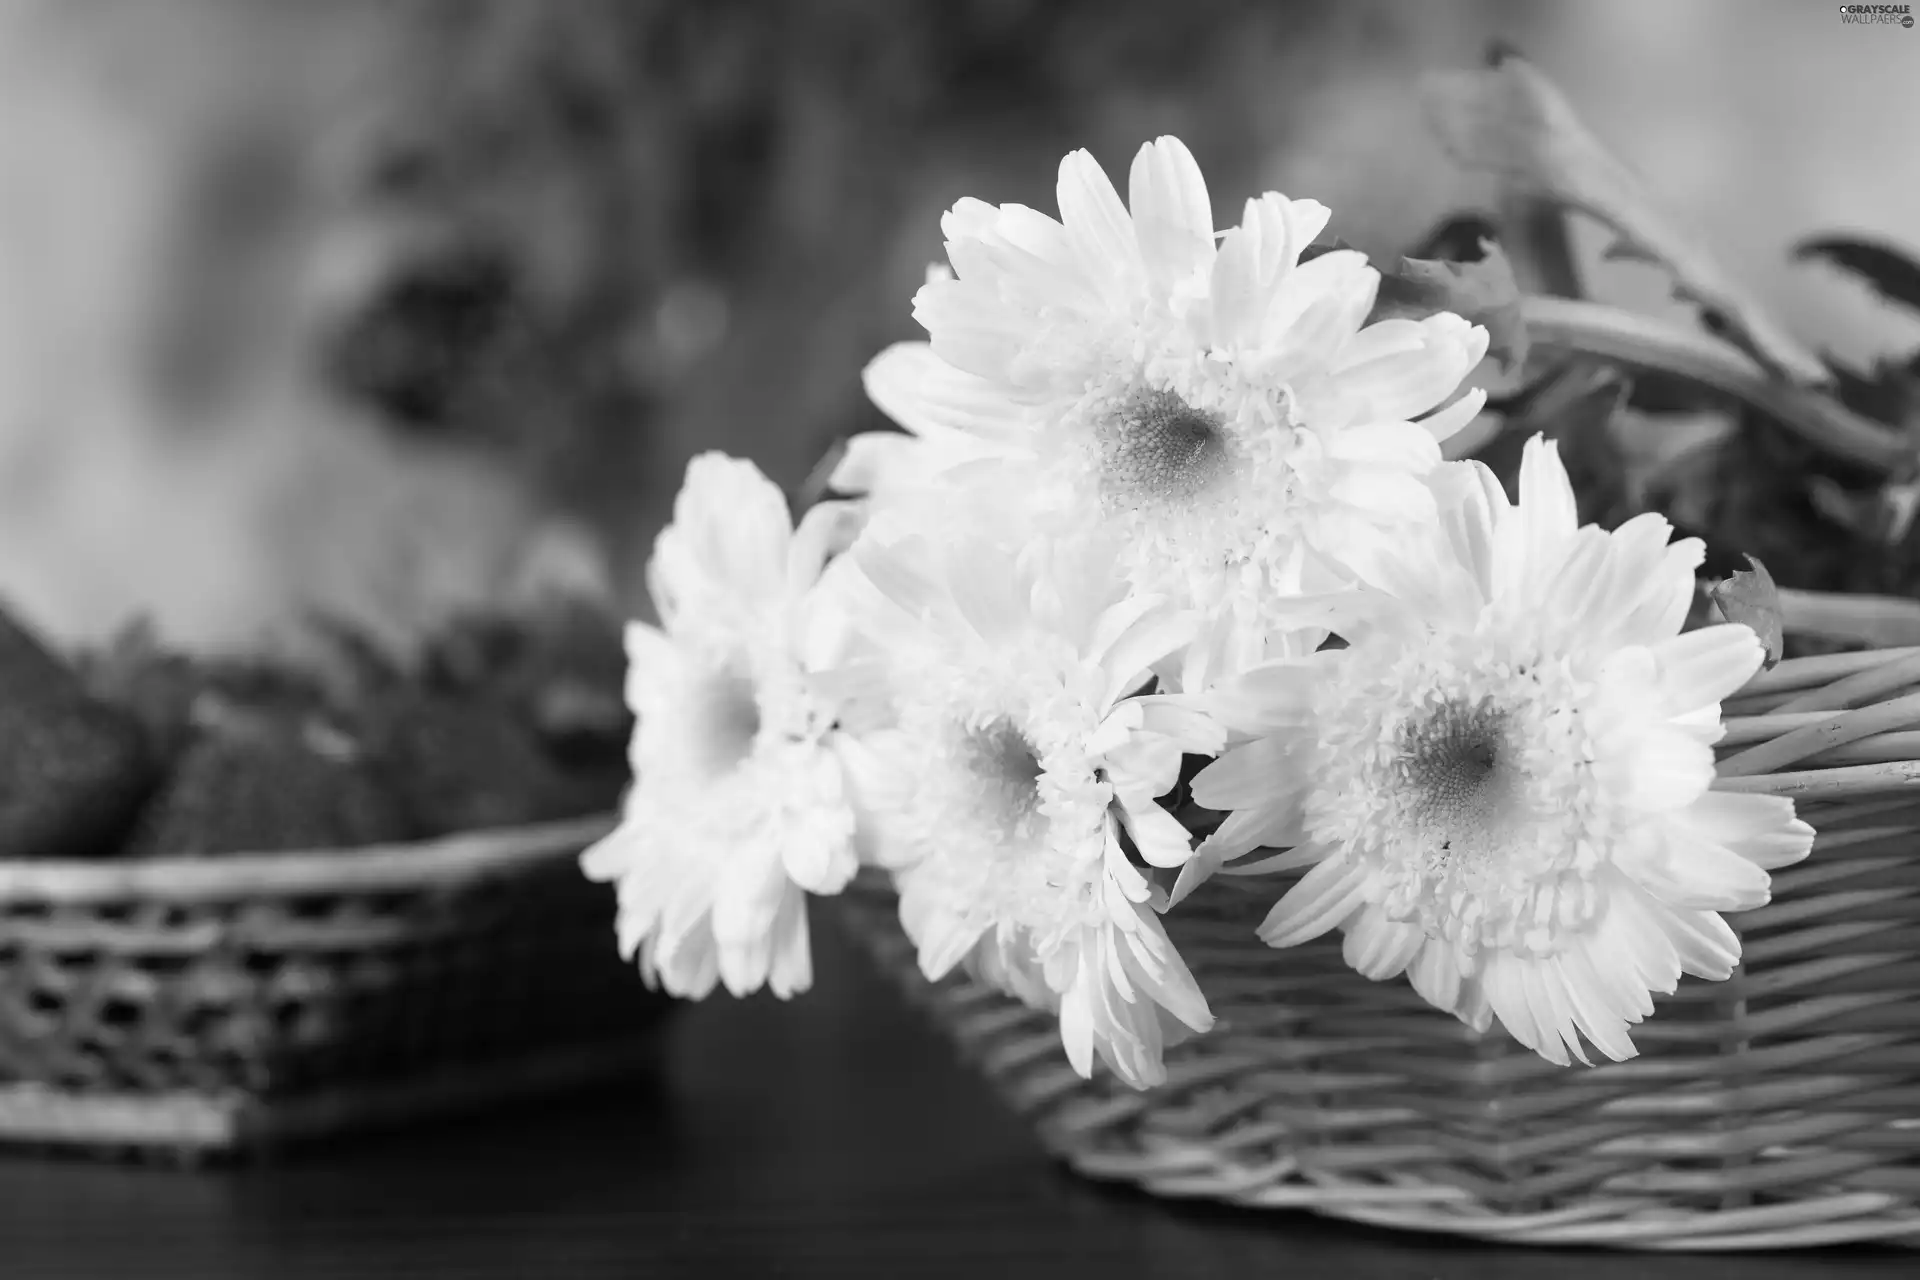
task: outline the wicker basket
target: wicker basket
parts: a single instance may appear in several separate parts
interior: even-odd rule
[[[595,818],[393,847],[125,864],[0,863],[0,1141],[193,1156],[232,1152],[488,1103],[627,1069],[649,1048],[649,1027],[666,1002],[647,993],[612,946],[613,895],[580,875],[576,855],[612,823]]]
[[[964,977],[931,987],[920,977],[885,883],[864,881],[839,900],[846,924],[948,1030],[1057,1155],[1086,1175],[1132,1182],[1153,1193],[1272,1208],[1301,1208],[1375,1224],[1531,1244],[1710,1250],[1775,1248],[1873,1240],[1920,1243],[1920,691],[1920,648],[1795,659],[1757,677],[1729,705],[1719,787],[1793,795],[1820,835],[1807,862],[1775,873],[1772,904],[1728,919],[1744,938],[1744,964],[1728,982],[1685,981],[1634,1034],[1640,1058],[1590,1069],[1553,1067],[1496,1029],[1482,1036],[1425,1005],[1404,980],[1370,983],[1344,965],[1337,937],[1278,953],[1256,940],[1255,928],[1289,878],[1214,878],[1164,920],[1219,1019],[1215,1031],[1168,1052],[1168,1084],[1139,1094],[1102,1072],[1083,1082],[1066,1063],[1054,1021]]]

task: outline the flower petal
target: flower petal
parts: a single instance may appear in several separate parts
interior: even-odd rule
[[[1670,906],[1711,911],[1751,910],[1770,901],[1770,878],[1765,870],[1711,840],[1695,838],[1682,827],[1670,830],[1650,832],[1622,843],[1615,851],[1615,862],[1652,895]]]
[[[1815,837],[1814,828],[1796,818],[1793,800],[1773,795],[1708,791],[1672,817],[1689,828],[1696,836],[1719,844],[1767,871],[1799,862],[1809,854]]]
[[[1275,798],[1271,803],[1259,804],[1235,811],[1203,842],[1200,851],[1216,861],[1237,857],[1258,848],[1294,846],[1305,840],[1301,796]]]
[[[1179,747],[1166,741],[1141,735],[1136,730],[1131,740],[1109,748],[1100,754],[1104,773],[1111,783],[1116,795],[1141,795],[1152,798],[1167,795],[1176,786],[1183,762]]]
[[[801,890],[779,873],[777,862],[771,870],[763,866],[761,858],[736,856],[732,864],[741,870],[738,876],[726,874],[734,867],[724,869],[715,893],[711,916],[713,937],[718,950],[720,977],[729,993],[740,998],[767,984],[771,967],[775,926],[784,914],[792,913],[786,899],[803,895]]]
[[[1624,1061],[1638,1055],[1627,1029],[1629,1024],[1640,1020],[1639,1003],[1644,997],[1643,992],[1624,1003],[1617,999],[1615,981],[1595,965],[1587,945],[1581,943],[1570,946],[1552,959],[1565,986],[1571,1015],[1578,1029],[1592,1044],[1613,1061]]]
[[[1679,633],[1695,597],[1694,575],[1704,560],[1705,546],[1699,538],[1686,538],[1673,543],[1663,551],[1659,567],[1648,579],[1648,588],[1630,612],[1616,624],[1615,634],[1625,643],[1652,644]]]
[[[805,895],[795,891],[784,898],[770,934],[767,987],[780,999],[787,999],[810,989],[813,976],[810,953],[810,942]]]
[[[859,496],[898,491],[925,483],[934,467],[924,439],[910,433],[888,430],[857,433],[847,439],[842,453],[829,476],[828,487],[835,492]]]
[[[1620,745],[1595,764],[1595,770],[1622,803],[1646,812],[1666,812],[1683,808],[1695,802],[1710,786],[1715,776],[1713,749],[1679,729],[1655,724],[1632,736],[1630,746]]]
[[[1017,435],[1025,410],[991,379],[961,370],[936,354],[931,344],[924,342],[896,342],[869,361],[861,376],[868,397],[884,414],[927,443],[949,449],[978,450],[980,439],[1007,439]]]
[[[787,591],[790,599],[797,599],[817,582],[829,557],[838,555],[848,548],[864,523],[865,517],[861,504],[845,501],[829,501],[816,504],[805,513],[794,532],[788,548],[787,565]]]
[[[1484,410],[1487,398],[1485,390],[1480,388],[1469,388],[1465,392],[1413,423],[1428,433],[1438,443],[1444,444],[1469,426]]]
[[[1161,289],[1211,264],[1214,242],[1211,202],[1200,169],[1190,152],[1176,137],[1164,136],[1142,147],[1131,168],[1129,205],[1148,279]]]
[[[949,548],[945,561],[945,581],[959,615],[982,642],[993,649],[1005,646],[1027,626],[1032,612],[1029,580],[1016,571],[1014,557],[1002,548],[976,541]]]
[[[1626,634],[1625,623],[1648,596],[1685,588],[1690,598],[1695,585],[1691,572],[1681,567],[1676,573],[1666,554],[1673,528],[1660,513],[1648,512],[1626,520],[1600,541],[1603,563],[1588,584],[1575,614],[1568,619],[1569,633],[1589,636],[1601,646],[1654,643],[1672,633],[1644,636]]]
[[[1380,274],[1368,264],[1364,255],[1350,250],[1336,250],[1321,254],[1293,270],[1286,278],[1285,287],[1277,291],[1261,327],[1261,347],[1267,351],[1268,375],[1282,380],[1297,372],[1322,370],[1360,329],[1377,295]]]
[[[1656,901],[1648,903],[1648,909],[1674,945],[1682,972],[1692,976],[1717,981],[1726,980],[1740,961],[1741,949],[1739,938],[1720,916],[1714,912],[1667,905]]]
[[[1380,981],[1396,977],[1403,972],[1425,945],[1427,938],[1417,925],[1389,920],[1383,910],[1376,906],[1368,906],[1355,913],[1347,923],[1342,955],[1348,965],[1369,980]]]
[[[1211,1029],[1215,1021],[1205,997],[1188,967],[1168,937],[1160,920],[1144,909],[1136,908],[1136,928],[1128,933],[1127,962],[1144,994],[1190,1030],[1202,1034]],[[1143,952],[1150,949],[1157,957],[1151,965],[1147,963]]]
[[[1449,945],[1439,940],[1429,940],[1416,951],[1407,968],[1408,977],[1416,993],[1437,1009],[1454,1013],[1460,995],[1461,975]]]
[[[1331,367],[1336,373],[1363,366],[1373,361],[1422,352],[1428,344],[1425,330],[1421,322],[1413,319],[1398,318],[1380,321],[1366,326],[1345,344]]]
[[[1577,506],[1570,480],[1558,454],[1557,443],[1537,434],[1524,444],[1520,476],[1518,508],[1529,527],[1539,534],[1533,541],[1544,544],[1571,534],[1578,528]]]
[[[1302,731],[1309,721],[1313,688],[1324,679],[1328,662],[1288,661],[1259,664],[1219,683],[1200,697],[1216,719],[1230,729],[1243,734],[1285,734]]]
[[[1269,299],[1259,274],[1262,249],[1260,227],[1243,225],[1225,231],[1214,261],[1209,291],[1211,306],[1211,339],[1215,346],[1231,348],[1257,340],[1259,322]]]
[[[1728,624],[1709,626],[1667,638],[1649,646],[1659,664],[1660,691],[1675,714],[1719,704],[1748,681],[1764,660],[1764,650],[1752,629],[1742,624]]]
[[[1326,444],[1326,456],[1345,462],[1403,471],[1411,475],[1424,475],[1442,461],[1437,442],[1426,432],[1413,424],[1402,422],[1384,422],[1378,425],[1350,427],[1333,434]]]
[[[1181,823],[1149,797],[1119,798],[1121,820],[1143,860],[1155,867],[1176,867],[1186,862],[1192,851],[1192,837]]]
[[[1494,588],[1494,549],[1501,524],[1511,518],[1511,506],[1497,476],[1481,462],[1471,460],[1442,463],[1428,476],[1455,559],[1470,572],[1482,602],[1492,599]]]
[[[1110,678],[1103,695],[1109,704],[1142,686],[1156,663],[1179,650],[1193,639],[1199,624],[1199,615],[1189,612],[1178,613],[1158,610],[1143,616],[1114,639],[1098,658]]]
[[[1417,322],[1421,340],[1412,349],[1378,353],[1380,344],[1363,342],[1367,329],[1348,342],[1334,365],[1339,382],[1363,399],[1367,419],[1378,422],[1406,420],[1433,409],[1455,394],[1462,380],[1484,356],[1488,340],[1486,330],[1448,312]],[[1356,351],[1365,358],[1349,365]]]
[[[1059,1018],[1061,1040],[1071,1066],[1083,1078],[1091,1078],[1094,1046],[1093,992],[1089,978],[1087,961],[1083,956],[1070,987],[1061,999]]]
[[[1635,975],[1642,988],[1649,993],[1672,994],[1682,970],[1679,952],[1667,929],[1666,911],[1649,895],[1623,874],[1613,873],[1604,878],[1606,907],[1594,926],[1593,959],[1602,968],[1618,966]],[[1650,1000],[1644,1007],[1651,1010]]]
[[[971,922],[947,911],[933,910],[926,913],[923,926],[912,940],[916,941],[921,972],[930,982],[944,979],[978,945],[985,930],[985,924]],[[904,892],[901,898],[903,927],[907,922],[907,896]],[[910,938],[917,931],[909,929]]]
[[[1133,701],[1141,707],[1143,715],[1140,732],[1171,741],[1188,754],[1215,755],[1225,747],[1226,730],[1212,714],[1209,707],[1202,699],[1176,694],[1139,695]]]
[[[1527,979],[1532,962],[1504,952],[1492,952],[1485,957],[1480,974],[1480,985],[1495,1016],[1514,1039],[1557,1065],[1567,1066],[1571,1060],[1563,1037],[1558,1030],[1556,1011],[1542,993],[1530,989]]]
[[[930,280],[915,293],[912,316],[931,336],[931,349],[940,359],[957,370],[1003,383],[1030,340],[1031,325],[996,299],[989,300],[976,285],[953,278]],[[919,419],[914,425],[925,427],[926,419]]]
[[[681,610],[721,588],[739,601],[770,606],[784,598],[791,520],[785,497],[751,462],[708,451],[691,459],[675,502],[673,520],[658,536],[647,570],[648,585],[666,630],[672,634]]]
[[[1056,194],[1061,219],[1078,255],[1082,271],[1102,288],[1110,305],[1123,306],[1132,294],[1127,285],[1144,277],[1140,246],[1132,220],[1108,177],[1088,151],[1078,149],[1061,160]]]
[[[1493,1011],[1486,992],[1483,974],[1462,977],[1458,994],[1452,1011],[1457,1019],[1477,1032],[1485,1034],[1490,1028],[1493,1020]]]
[[[657,682],[677,683],[684,678],[683,663],[678,649],[662,629],[637,621],[629,621],[624,628],[623,641],[627,664],[624,686],[626,705],[637,714],[651,702],[651,694]]]
[[[1215,811],[1239,810],[1264,805],[1290,805],[1296,810],[1306,783],[1297,753],[1298,741],[1287,737],[1266,737],[1229,749],[1197,773],[1191,782],[1193,801]]]
[[[1369,875],[1365,867],[1338,854],[1314,867],[1274,905],[1257,931],[1260,939],[1275,948],[1287,947],[1311,940],[1344,922],[1365,901],[1364,894]]]

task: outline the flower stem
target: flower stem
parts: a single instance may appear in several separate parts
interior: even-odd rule
[[[1594,302],[1530,295],[1522,300],[1522,313],[1531,343],[1580,354],[1600,357],[1637,369],[1684,377],[1751,406],[1831,454],[1885,475],[1909,463],[1912,450],[1897,433],[1852,412],[1832,397],[1778,380],[1738,349],[1707,334]]]

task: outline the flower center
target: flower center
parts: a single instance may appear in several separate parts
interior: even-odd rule
[[[1417,923],[1430,937],[1451,941],[1464,964],[1481,947],[1510,948],[1537,955],[1551,954],[1564,930],[1579,927],[1599,909],[1593,878],[1614,838],[1613,823],[1589,764],[1592,753],[1580,711],[1584,686],[1569,663],[1510,652],[1478,635],[1433,637],[1382,661],[1355,659],[1324,687],[1320,777],[1307,812],[1309,835],[1363,860],[1376,872],[1368,894],[1392,919]]]
[[[1227,474],[1231,460],[1222,418],[1195,409],[1169,390],[1137,389],[1096,418],[1094,431],[1102,496],[1111,507],[1134,508],[1151,504],[1180,504],[1200,496]]]
[[[1484,857],[1488,838],[1501,827],[1512,802],[1514,775],[1503,749],[1506,716],[1489,699],[1473,703],[1445,702],[1422,720],[1409,723],[1401,735],[1399,767],[1417,823],[1440,841],[1428,854],[1438,870],[1458,860]]]
[[[696,695],[698,702],[697,722],[702,729],[693,739],[694,765],[702,777],[715,778],[736,769],[749,755],[761,724],[761,716],[752,681],[737,671],[723,670],[708,674],[702,681]]]
[[[962,747],[965,766],[980,786],[981,817],[1011,840],[1031,838],[1036,833],[1041,799],[1038,783],[1044,770],[1030,741],[1010,721],[1003,719],[965,731]]]

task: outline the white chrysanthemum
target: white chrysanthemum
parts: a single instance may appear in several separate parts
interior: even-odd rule
[[[1399,549],[1348,648],[1254,670],[1219,697],[1254,740],[1225,754],[1194,780],[1199,804],[1236,811],[1195,860],[1196,870],[1262,845],[1298,845],[1267,864],[1313,867],[1275,906],[1259,932],[1273,946],[1290,946],[1342,927],[1348,963],[1376,981],[1406,972],[1423,998],[1483,1030],[1494,1016],[1519,1040],[1552,1061],[1586,1060],[1581,1036],[1615,1061],[1635,1054],[1626,1028],[1652,1012],[1651,992],[1672,993],[1681,974],[1724,980],[1740,958],[1739,940],[1717,912],[1754,908],[1769,900],[1769,870],[1806,856],[1813,834],[1783,797],[1711,792],[1721,701],[1754,674],[1763,653],[1747,627],[1721,624],[1681,635],[1703,549],[1693,538],[1670,545],[1666,520],[1643,514],[1612,533],[1577,525],[1572,491],[1552,445],[1527,445],[1516,507],[1480,464],[1451,464],[1437,488],[1457,487],[1438,537]]]
[[[901,920],[931,980],[965,960],[985,980],[1059,1016],[1063,1043],[1075,1069],[1089,1075],[1096,1052],[1126,1081],[1141,1087],[1164,1079],[1161,1054],[1169,1034],[1209,1028],[1208,1006],[1151,907],[1155,891],[1123,846],[1123,831],[1147,865],[1175,868],[1190,855],[1190,836],[1154,798],[1172,790],[1184,751],[1217,751],[1224,737],[1212,721],[1175,696],[1139,695],[1153,663],[1185,642],[1194,620],[1154,599],[1112,590],[1113,566],[1081,558],[1036,573],[982,542],[942,548],[912,538],[886,543],[875,534],[856,546],[852,557],[872,583],[870,635],[894,660],[893,724],[864,738],[854,779],[899,892]]]
[[[643,974],[676,995],[703,997],[720,981],[737,996],[768,986],[783,998],[810,986],[811,966],[804,892],[836,893],[855,872],[855,819],[837,750],[836,709],[821,680],[821,643],[837,635],[812,592],[826,556],[852,517],[846,503],[816,506],[795,531],[783,494],[750,463],[709,452],[691,460],[669,525],[656,541],[647,581],[662,627],[629,623],[627,699],[637,719],[629,756],[635,777],[619,828],[582,855],[587,876],[619,885],[619,948],[630,958],[637,950]]]
[[[1272,193],[1247,203],[1243,222],[1216,237],[1208,194],[1195,160],[1178,140],[1164,137],[1142,148],[1131,169],[1131,212],[1086,151],[1065,157],[1058,182],[1059,222],[1027,207],[961,200],[942,221],[954,274],[928,280],[914,305],[931,343],[898,345],[879,356],[866,373],[872,399],[919,438],[920,448],[877,436],[856,441],[839,481],[852,490],[923,492],[927,475],[962,466],[974,484],[1021,493],[1020,503],[1058,532],[1102,532],[1120,547],[1131,584],[1232,620],[1231,634],[1212,646],[1247,658],[1272,623],[1266,606],[1313,584],[1322,556],[1343,567],[1362,565],[1401,530],[1433,513],[1423,476],[1441,460],[1437,442],[1472,418],[1483,397],[1477,392],[1421,423],[1408,420],[1446,402],[1486,350],[1487,333],[1452,314],[1366,324],[1380,279],[1361,254],[1345,249],[1298,261],[1330,217],[1325,206]]]

